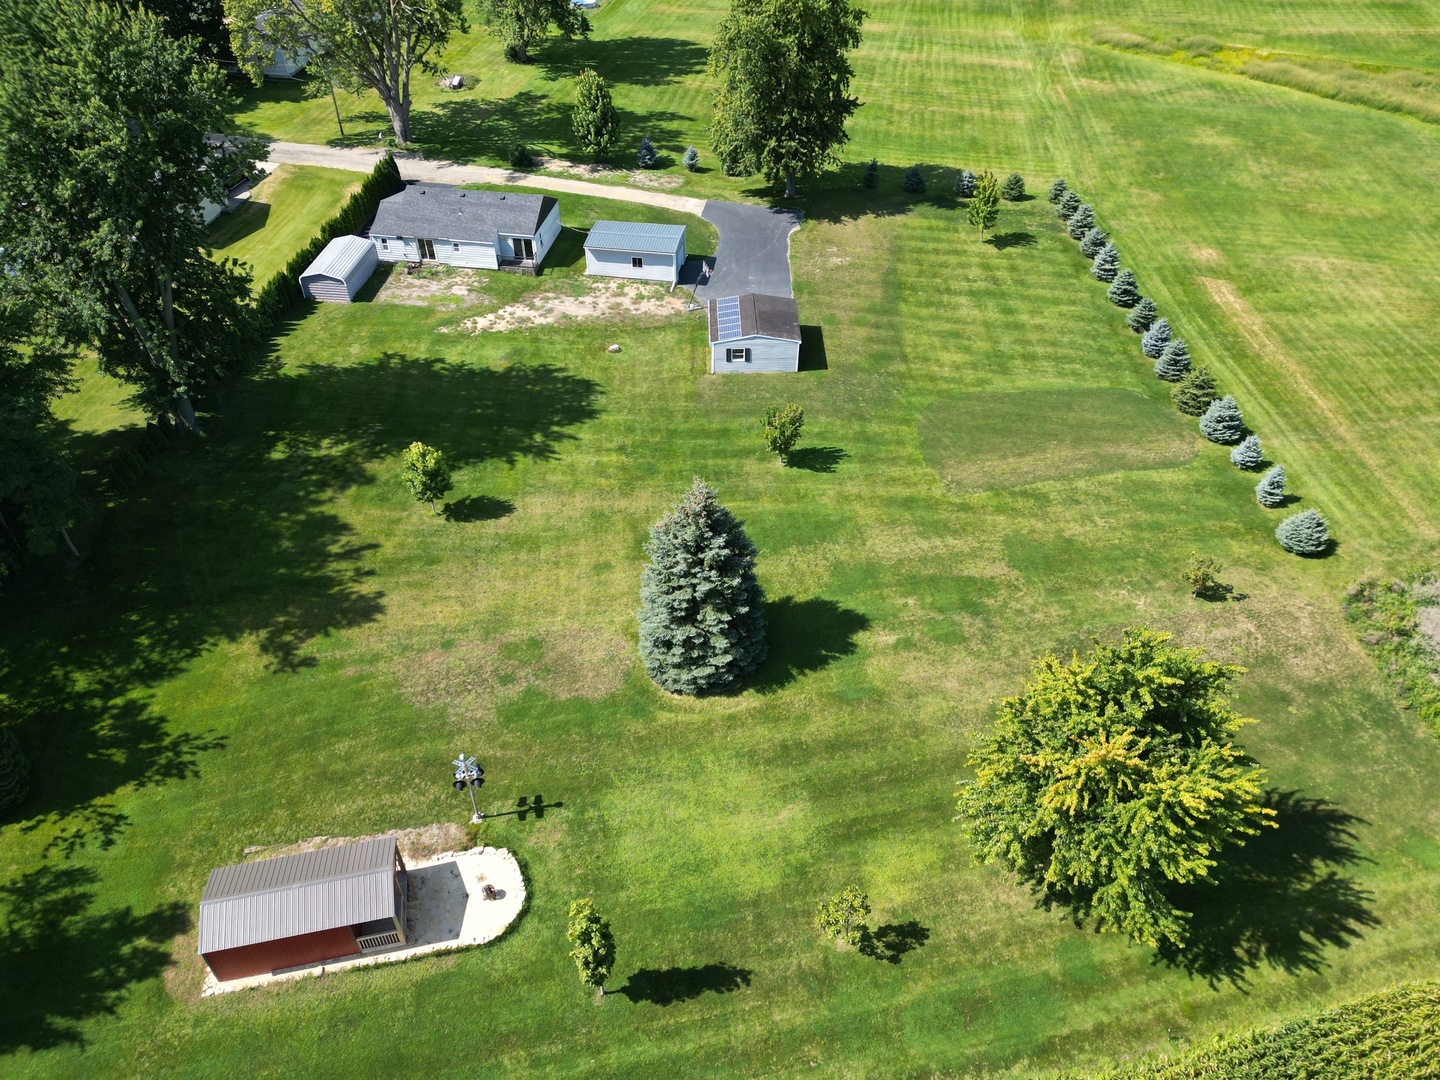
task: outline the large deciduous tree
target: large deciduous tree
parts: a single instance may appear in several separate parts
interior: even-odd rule
[[[589,24],[585,14],[568,0],[479,0],[478,7],[481,22],[504,43],[506,59],[516,63],[529,63],[533,49],[542,41],[553,24],[567,41],[589,30]]]
[[[670,692],[694,694],[726,689],[763,662],[767,652],[762,590],[755,576],[756,550],[737,518],[717,502],[714,490],[697,478],[686,496],[652,528],[645,549],[651,560],[643,572],[639,621],[639,653],[652,680]]]
[[[845,0],[733,0],[730,12],[722,22],[710,52],[710,72],[720,81],[711,128],[712,145],[719,159],[735,172],[761,172],[772,184],[784,180],[786,197],[796,196],[796,176],[813,175],[836,161],[835,151],[848,140],[845,124],[861,103],[848,92],[853,72],[847,54],[859,45],[866,12]]]
[[[43,1],[25,9],[24,19],[12,18],[0,49],[0,228],[7,268],[54,309],[59,333],[69,344],[94,346],[102,370],[133,386],[138,403],[154,416],[170,412],[186,427],[195,428],[192,398],[252,356],[256,338],[247,276],[234,261],[218,263],[205,256],[201,203],[224,199],[225,150],[206,139],[225,122],[227,93],[222,72],[197,56],[194,39],[172,40],[153,15],[104,3]]]
[[[310,66],[341,87],[354,91],[373,90],[386,108],[397,142],[410,144],[411,80],[414,69],[433,74],[440,71],[435,59],[453,33],[468,30],[462,0],[224,0],[235,53],[250,78],[259,83],[264,65],[277,48],[296,55],[311,53]]]
[[[1225,852],[1259,830],[1271,814],[1261,803],[1263,772],[1231,742],[1244,722],[1231,705],[1228,688],[1241,669],[1204,659],[1198,650],[1176,647],[1168,634],[1132,627],[1117,644],[1098,644],[1088,655],[1065,661],[1051,654],[1038,661],[1020,695],[1001,701],[996,725],[970,760],[977,774],[957,792],[960,816],[981,860],[1005,865],[1037,893],[1042,901],[1147,945],[1185,945],[1189,917],[1170,900],[1173,887],[1205,880]]]

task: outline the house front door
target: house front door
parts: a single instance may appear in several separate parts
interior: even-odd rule
[[[521,238],[517,237],[512,240],[512,244],[516,257],[524,261],[533,261],[534,257],[534,247],[532,238]]]
[[[418,240],[420,255],[420,259],[434,261],[436,257],[433,240],[422,238]]]

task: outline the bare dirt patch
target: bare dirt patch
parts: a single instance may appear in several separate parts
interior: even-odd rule
[[[1208,264],[1215,264],[1223,261],[1223,255],[1217,250],[1209,247],[1191,246],[1189,251],[1196,260]]]
[[[489,274],[468,269],[449,267],[427,267],[413,274],[407,273],[403,266],[395,266],[375,297],[375,302],[417,306],[433,306],[437,304],[483,304],[489,299],[483,290],[489,280]]]
[[[654,319],[670,317],[685,310],[687,294],[670,290],[662,284],[597,278],[587,283],[586,291],[578,294],[542,293],[487,314],[466,319],[458,327],[441,329],[473,333],[500,332],[521,328],[553,324],[575,319],[599,319],[614,321],[639,318]]]
[[[633,185],[658,190],[670,190],[680,186],[683,182],[683,178],[677,175],[636,170],[628,174],[628,182]]]
[[[1416,613],[1416,629],[1433,661],[1440,662],[1440,606],[1421,606]]]
[[[603,164],[593,163],[579,163],[560,158],[536,157],[536,166],[539,170],[547,173],[591,179],[618,178],[626,174],[624,170]]]
[[[288,845],[260,845],[245,847],[244,855],[270,858],[333,847],[360,841],[385,837],[395,837],[401,853],[407,864],[429,858],[444,852],[460,850],[469,845],[463,826],[452,822],[444,822],[409,829],[395,830],[355,837],[314,836]]]

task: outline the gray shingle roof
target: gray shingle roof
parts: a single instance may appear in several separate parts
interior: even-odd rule
[[[397,847],[395,837],[383,837],[345,845],[219,868],[210,872],[200,903],[199,950],[201,954],[394,916],[396,905],[392,871]]]
[[[434,239],[493,242],[496,232],[534,237],[556,203],[554,197],[503,192],[468,190],[448,185],[412,184],[400,193],[382,200],[370,230],[371,234]]]
[[[712,344],[748,337],[758,336],[795,341],[801,341],[797,303],[793,298],[759,294],[745,294],[740,296],[711,299],[708,304],[709,322],[709,339]]]
[[[584,244],[586,248],[609,250],[631,251],[641,253],[674,254],[685,237],[685,226],[647,223],[600,220],[591,229]]]

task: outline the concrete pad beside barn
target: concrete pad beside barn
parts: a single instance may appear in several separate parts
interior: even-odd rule
[[[407,959],[417,956],[484,944],[498,937],[516,920],[525,902],[526,886],[517,860],[508,850],[485,847],[459,852],[448,852],[414,863],[408,868],[407,943],[386,951],[224,981],[208,974],[201,995],[210,996],[270,983],[339,972],[350,968]],[[487,884],[495,890],[495,899],[484,899],[483,892]]]

